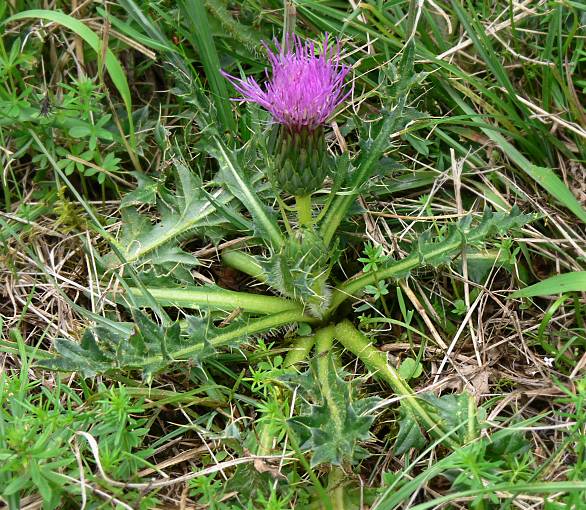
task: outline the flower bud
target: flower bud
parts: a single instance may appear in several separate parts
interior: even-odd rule
[[[297,196],[303,196],[308,195],[320,189],[329,172],[331,165],[331,159],[328,155],[322,126],[312,129],[305,127],[298,130],[292,130],[282,125],[280,128],[271,170],[271,177],[278,188],[286,193]]]

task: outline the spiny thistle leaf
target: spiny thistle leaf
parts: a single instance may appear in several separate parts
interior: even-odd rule
[[[400,260],[394,260],[382,267],[375,273],[366,273],[350,279],[333,290],[331,308],[332,311],[350,296],[357,295],[367,287],[383,280],[406,278],[414,270],[423,266],[431,266],[436,267],[449,261],[468,247],[479,247],[491,237],[497,234],[503,234],[512,229],[517,228],[528,223],[534,219],[536,215],[522,214],[517,207],[513,207],[510,213],[502,212],[494,213],[490,210],[486,210],[479,224],[473,225],[471,217],[467,217],[447,230],[441,235],[435,238],[428,238],[418,244],[417,248],[408,256]]]
[[[123,226],[118,241],[118,246],[127,262],[156,267],[158,273],[168,273],[179,266],[187,267],[197,265],[197,259],[181,249],[178,245],[181,240],[194,235],[214,241],[220,241],[226,233],[236,230],[226,216],[225,210],[230,210],[232,215],[239,216],[231,193],[220,189],[210,194],[215,202],[211,203],[200,179],[177,156],[175,160],[176,176],[176,193],[171,193],[166,190],[159,190],[158,208],[162,220],[152,226],[150,218],[129,207],[122,209]],[[152,202],[152,181],[143,179],[142,184],[148,187],[147,199]],[[119,260],[110,253],[104,260],[111,267],[115,267]],[[141,193],[136,193],[134,197],[140,197]]]
[[[267,277],[267,283],[287,297],[300,301],[309,308],[312,314],[320,318],[329,305],[331,292],[327,282],[327,276],[331,267],[337,259],[337,251],[335,247],[328,249],[314,232],[308,231],[299,232],[297,237],[287,239],[281,251],[273,253],[269,258],[259,260]]]
[[[90,377],[113,370],[141,370],[145,379],[150,379],[154,373],[174,361],[173,353],[199,344],[199,348],[194,350],[189,359],[199,361],[213,354],[214,350],[209,341],[218,333],[226,334],[226,328],[215,328],[207,318],[187,317],[187,331],[182,333],[179,321],[175,322],[169,326],[159,326],[140,310],[136,310],[133,314],[134,323],[115,323],[115,328],[105,323],[86,329],[80,344],[64,339],[58,339],[54,345],[58,356],[52,359],[43,361],[43,367],[54,370],[69,371],[79,371],[85,377]]]
[[[313,360],[308,371],[302,374],[288,375],[282,378],[290,387],[298,387],[305,401],[303,414],[290,419],[289,422],[301,441],[301,448],[312,453],[311,466],[326,463],[337,465],[356,462],[366,457],[369,453],[358,444],[370,438],[370,428],[374,419],[374,409],[379,400],[375,397],[361,399],[357,397],[356,383],[346,381],[343,377],[344,373],[335,367],[333,358],[329,356],[327,374],[318,374],[317,360]]]
[[[300,321],[314,320],[295,309],[254,318],[244,314],[224,327],[216,327],[208,314],[197,317],[187,316],[185,323],[176,322],[167,326],[159,326],[140,310],[133,311],[134,323],[119,323],[97,316],[93,316],[98,325],[87,329],[80,344],[70,340],[60,339],[54,344],[57,355],[53,359],[43,361],[43,366],[50,369],[65,371],[78,371],[87,377],[113,370],[141,370],[145,378],[150,379],[155,372],[168,365],[182,361],[199,362],[213,354],[215,349],[221,347],[237,346],[250,336],[265,332]]]
[[[468,429],[465,424],[472,418],[469,414],[469,396],[465,394],[449,394],[438,397],[431,393],[424,393],[419,396],[425,404],[427,411],[433,415],[442,429],[448,432],[453,432],[453,436],[461,443],[465,443],[465,436]],[[411,448],[419,449],[425,446],[427,440],[415,418],[401,405],[400,412],[399,431],[395,441],[394,453],[398,456],[404,453]]]
[[[257,237],[264,240],[270,245],[276,248],[282,244],[283,237],[276,220],[274,212],[265,205],[255,187],[255,177],[258,182],[259,172],[256,176],[250,176],[242,168],[239,161],[239,153],[228,148],[217,135],[209,138],[204,138],[199,144],[211,155],[217,160],[220,168],[217,178],[242,204],[252,216],[254,232]]]
[[[432,238],[430,230],[419,237],[417,252],[420,267],[429,266],[436,267],[448,263],[466,247],[482,247],[485,241],[496,234],[503,234],[514,228],[522,226],[534,219],[535,215],[523,214],[515,205],[510,213],[502,212],[496,212],[486,209],[480,223],[475,225],[471,214],[465,217],[457,223],[448,227],[436,237]]]

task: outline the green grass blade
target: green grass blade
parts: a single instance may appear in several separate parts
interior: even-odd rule
[[[586,211],[580,203],[560,178],[556,175],[552,169],[535,165],[531,162],[499,133],[492,128],[488,128],[484,125],[479,127],[482,132],[498,145],[510,160],[514,163],[534,181],[543,188],[582,221],[586,223]],[[471,116],[475,114],[474,110],[461,99],[449,86],[445,85],[446,91],[447,89],[463,111]]]
[[[167,51],[175,51],[171,43],[156,25],[147,17],[136,3],[132,0],[119,0],[119,4],[125,9],[131,19],[137,23],[149,37],[147,38],[135,31],[128,23],[124,23],[118,20],[118,22],[124,30],[128,30],[128,35],[138,38],[140,38],[140,42],[156,49]]]
[[[43,19],[57,23],[73,31],[88,44],[98,53],[101,51],[101,40],[93,31],[82,22],[70,16],[60,12],[44,10],[28,10],[14,15],[7,19],[4,23],[30,18]],[[130,90],[124,70],[118,59],[110,49],[107,48],[105,62],[106,68],[125,105],[128,117],[130,142],[135,148],[135,140],[134,127],[132,117],[132,100]]]
[[[440,508],[443,504],[460,499],[475,497],[481,495],[488,495],[502,494],[501,499],[507,499],[512,498],[516,495],[538,494],[563,493],[581,492],[586,491],[586,482],[575,480],[570,481],[554,482],[539,482],[530,484],[526,483],[508,483],[494,484],[486,487],[455,492],[444,496],[438,497],[430,501],[413,506],[411,510],[425,510],[433,508]]]
[[[586,271],[579,271],[557,275],[515,292],[510,295],[511,298],[517,298],[552,295],[568,292],[586,292]]]
[[[213,96],[219,119],[225,130],[235,133],[237,129],[230,102],[226,81],[220,73],[220,62],[211,32],[206,10],[202,0],[181,0],[180,5],[191,29],[191,42],[198,51]]]

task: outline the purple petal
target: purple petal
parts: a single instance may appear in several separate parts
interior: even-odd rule
[[[347,98],[351,91],[344,91],[344,80],[351,69],[340,63],[340,49],[339,42],[329,48],[327,33],[323,45],[317,56],[314,41],[303,42],[298,36],[287,36],[283,48],[275,41],[276,52],[271,50],[265,43],[271,68],[271,77],[267,80],[264,91],[253,78],[240,79],[221,71],[242,96],[242,100],[257,103],[271,113],[275,121],[294,130],[305,128],[314,129],[325,122],[341,102]]]

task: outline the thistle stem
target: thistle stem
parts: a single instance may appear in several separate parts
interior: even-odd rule
[[[347,477],[341,467],[336,466],[332,466],[331,470],[328,477],[328,485],[327,489],[335,509],[338,510],[343,510],[346,508],[344,500],[344,483]]]
[[[227,290],[222,288],[203,288],[195,286],[193,287],[171,289],[167,288],[147,288],[146,291],[162,306],[174,306],[194,309],[229,310],[241,309],[243,311],[264,314],[273,314],[288,310],[294,310],[303,311],[303,307],[300,303],[276,296],[272,296]],[[148,303],[145,299],[145,294],[139,289],[130,287],[128,291],[137,301],[137,305],[148,307]]]
[[[329,381],[330,359],[330,354],[333,344],[335,332],[334,326],[328,326],[317,331],[315,338],[316,342],[316,351],[318,371],[318,376],[322,391],[326,398],[330,395]],[[334,404],[333,409],[337,408]]]
[[[318,376],[320,383],[322,393],[327,400],[334,400],[329,384],[330,380],[330,371],[332,367],[330,360],[330,355],[333,345],[335,330],[334,326],[329,326],[319,330],[316,334],[316,349],[318,372]],[[344,491],[343,484],[345,477],[343,470],[337,466],[332,466],[328,478],[328,492],[332,501],[333,505],[336,510],[344,510]],[[330,419],[339,421],[341,417],[333,413]],[[332,410],[337,409],[336,404],[332,402],[330,407]]]
[[[315,342],[315,337],[311,336],[307,336],[305,337],[297,337],[293,342],[284,360],[283,367],[288,370],[294,369],[295,365],[307,359],[312,348]]]
[[[256,279],[261,282],[266,282],[266,277],[261,266],[252,255],[236,250],[229,250],[222,252],[221,258],[223,262],[230,267],[238,270]]]
[[[329,373],[330,369],[330,353],[333,344],[335,331],[334,326],[328,326],[317,331],[316,336],[316,349],[318,372],[318,377],[322,393],[326,400],[334,400],[334,399],[331,393]],[[340,416],[332,415],[332,420],[340,421]],[[332,404],[331,408],[337,411],[337,406]]]
[[[344,347],[354,353],[372,372],[389,384],[398,396],[402,397],[402,403],[410,414],[429,432],[436,437],[441,439],[452,449],[458,449],[461,445],[452,438],[430,414],[395,368],[388,364],[386,354],[375,348],[366,336],[356,329],[350,321],[345,320],[334,327],[336,339],[342,343]]]
[[[307,195],[303,196],[295,196],[296,206],[299,224],[300,227],[310,227],[313,225],[312,206],[311,199],[311,195]]]
[[[334,289],[330,306],[328,312],[331,313],[342,303],[347,299],[362,291],[368,285],[375,285],[380,281],[406,274],[410,271],[423,265],[421,259],[419,252],[414,252],[405,258],[400,260],[391,262],[388,266],[380,269],[376,272],[371,272],[355,275],[338,286]],[[456,253],[462,250],[462,240],[458,238],[448,243],[441,243],[435,251],[431,251],[426,255],[431,259],[445,254]],[[469,242],[476,240],[472,235]]]

